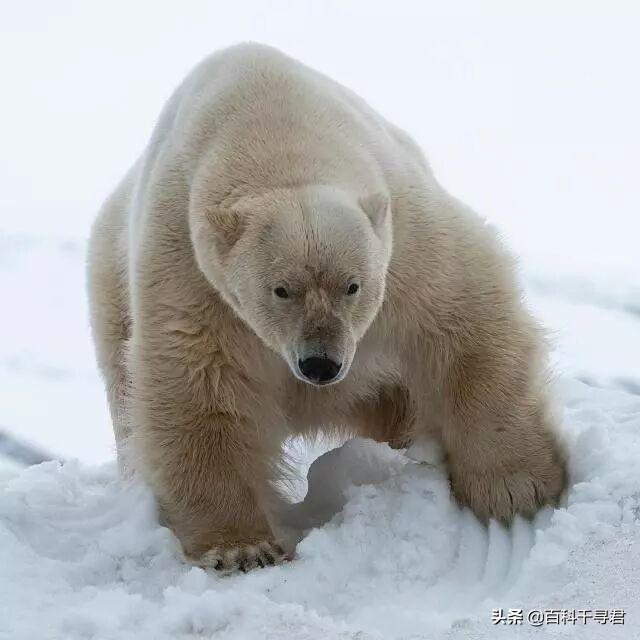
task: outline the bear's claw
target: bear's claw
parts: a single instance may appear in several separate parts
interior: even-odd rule
[[[258,567],[262,568],[279,564],[286,560],[290,560],[290,557],[278,542],[263,541],[254,544],[242,543],[228,547],[215,547],[207,551],[197,558],[187,556],[187,561],[191,564],[205,568],[212,568],[226,574],[239,570],[245,573],[250,570]]]

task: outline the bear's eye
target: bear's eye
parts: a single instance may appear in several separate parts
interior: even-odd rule
[[[274,294],[278,297],[284,299],[288,298],[289,296],[288,292],[287,291],[284,287],[280,286],[274,289]]]
[[[347,295],[353,295],[357,293],[359,289],[359,285],[356,283],[352,283],[348,286],[347,291]]]

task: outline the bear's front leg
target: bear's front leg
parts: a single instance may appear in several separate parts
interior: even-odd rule
[[[186,560],[193,564],[225,571],[239,569],[243,571],[279,563],[286,558],[285,551],[276,539],[263,509],[266,489],[263,474],[265,462],[242,435],[249,429],[235,419],[218,415],[210,418],[204,424],[183,424],[166,432],[162,443],[151,440],[141,444],[150,448],[146,464],[152,468],[147,473],[157,497],[162,518],[178,537],[182,545]]]
[[[132,356],[132,412],[135,423],[133,443],[142,474],[154,491],[162,519],[178,536],[188,562],[221,570],[248,569],[280,563],[286,556],[270,525],[267,515],[278,499],[271,484],[279,469],[281,442],[278,430],[269,428],[270,408],[264,403],[252,411],[257,395],[249,389],[247,376],[235,371],[208,342],[209,353],[202,346],[196,351],[183,343],[183,333],[175,333],[153,341],[136,340]]]
[[[468,355],[453,363],[444,387],[442,414],[442,442],[447,455],[452,488],[455,496],[460,503],[470,506],[477,516],[486,522],[491,516],[507,523],[518,513],[531,518],[542,505],[556,504],[566,484],[566,470],[564,456],[554,433],[547,404],[545,385],[529,359],[499,350]]]
[[[237,467],[238,463],[228,451],[238,446],[232,440],[209,433],[192,434],[173,442],[171,454],[164,456],[164,472],[154,475],[162,517],[181,541],[186,560],[195,565],[226,571],[237,569],[245,571],[255,567],[262,567],[282,562],[286,557],[285,551],[276,539],[261,507],[258,491],[250,486]]]

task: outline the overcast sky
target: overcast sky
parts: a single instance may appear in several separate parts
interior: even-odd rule
[[[640,231],[640,161],[639,14],[630,3],[446,3],[448,16],[430,2],[190,2],[75,2],[71,1],[6,3],[0,14],[0,149],[0,232],[22,231],[85,237],[97,207],[143,148],[163,103],[192,65],[213,50],[247,39],[272,44],[353,88],[383,114],[415,136],[425,150],[439,179],[448,189],[495,223],[523,258],[587,272],[602,267],[620,269],[623,277],[640,272],[637,256]]]

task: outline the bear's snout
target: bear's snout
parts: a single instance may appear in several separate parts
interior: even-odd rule
[[[343,363],[339,363],[327,357],[320,357],[314,356],[303,359],[299,359],[298,364],[300,371],[307,380],[315,384],[325,384],[335,379],[340,371]]]

